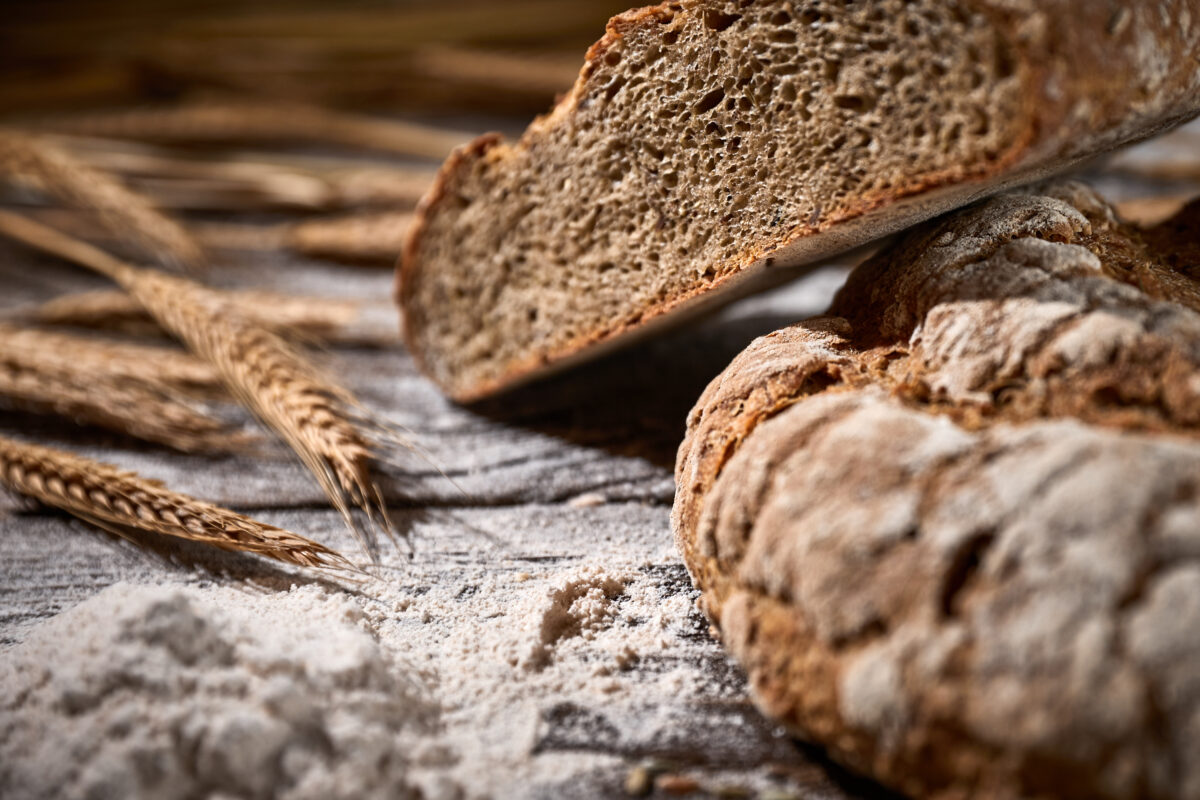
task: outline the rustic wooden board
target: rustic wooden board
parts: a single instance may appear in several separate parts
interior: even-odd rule
[[[668,521],[673,489],[671,469],[687,411],[705,384],[752,338],[820,311],[845,272],[833,266],[768,297],[754,299],[699,324],[558,378],[471,409],[451,405],[419,374],[401,348],[336,350],[321,356],[367,403],[408,428],[439,468],[414,457],[385,486],[400,525],[409,532],[413,556],[388,549],[379,568],[418,604],[423,585],[460,586],[464,604],[448,624],[470,624],[478,610],[469,601],[484,576],[519,571],[549,583],[584,561],[639,562],[639,578],[668,596],[693,596],[690,583],[672,547]],[[563,764],[562,779],[525,787],[527,796],[619,797],[627,769],[650,757],[700,769],[715,780],[771,782],[797,798],[862,798],[888,795],[829,766],[816,752],[785,737],[748,702],[744,677],[710,637],[704,620],[695,610],[683,625],[678,658],[693,676],[720,689],[702,702],[686,701],[648,679],[666,668],[662,658],[640,660],[630,668],[646,688],[622,708],[578,706],[550,692],[540,701],[535,754]],[[117,582],[239,582],[276,592],[312,577],[188,545],[140,549],[61,516],[3,496],[0,506],[0,648],[20,643],[33,625]],[[186,457],[118,436],[54,419],[0,411],[0,431],[68,447],[166,481],[173,488],[246,511],[352,553],[355,545],[306,472],[281,449],[257,459]],[[218,265],[208,279],[219,285],[263,287],[368,299],[389,319],[390,273],[278,257],[242,256]],[[0,308],[13,308],[67,291],[101,287],[104,283],[77,270],[4,245],[0,250]],[[1105,188],[1135,196],[1152,190],[1129,176],[1108,176]],[[609,755],[606,766],[582,773],[570,767],[574,753]],[[417,624],[408,613],[397,624]]]
[[[483,575],[520,571],[550,583],[584,561],[643,562],[640,574],[672,595],[694,592],[670,542],[669,513],[673,490],[671,468],[687,410],[707,381],[750,339],[820,310],[845,273],[832,267],[767,302],[758,301],[696,327],[536,387],[468,410],[448,403],[415,369],[403,349],[342,349],[320,355],[367,403],[409,429],[439,469],[415,457],[388,482],[387,493],[400,527],[409,531],[413,557],[387,550],[381,568],[418,600],[422,585],[461,585],[468,595]],[[875,794],[778,732],[748,701],[743,676],[709,635],[706,622],[695,610],[684,625],[686,647],[673,657],[642,659],[632,669],[650,677],[685,659],[695,678],[721,687],[720,695],[685,705],[650,682],[631,706],[586,708],[548,693],[541,705],[535,757],[559,760],[573,796],[620,796],[627,769],[649,758],[702,770],[716,781],[745,781],[755,771],[802,797],[863,797]],[[118,582],[247,582],[268,591],[283,591],[304,576],[257,561],[188,545],[143,549],[8,495],[0,497],[0,647],[19,643],[34,625]],[[262,458],[187,456],[53,418],[0,411],[0,431],[64,447],[165,480],[173,488],[234,507],[354,554],[356,544],[304,470],[281,448]],[[294,261],[246,261],[215,269],[211,282],[353,296],[387,304],[391,276],[378,270]],[[69,291],[103,285],[78,270],[5,247],[3,307],[11,308]],[[612,756],[604,769],[579,774],[570,764],[580,754]],[[562,783],[526,786],[529,796],[561,796]],[[464,624],[473,612],[464,605]]]

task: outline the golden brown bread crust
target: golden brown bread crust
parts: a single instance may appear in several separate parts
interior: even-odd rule
[[[1200,798],[1200,766],[1192,756],[1200,721],[1200,636],[1200,319],[1196,281],[1199,202],[1150,232],[1121,224],[1102,200],[1079,184],[1059,184],[1031,194],[1006,194],[912,231],[897,246],[856,270],[828,316],[756,340],[709,386],[690,416],[679,455],[673,524],[681,553],[726,644],[744,665],[763,709],[844,762],[918,798]]]
[[[430,362],[442,356],[421,341],[421,316],[415,286],[428,268],[422,250],[430,219],[453,211],[456,189],[478,161],[503,166],[512,153],[531,146],[546,131],[566,123],[598,88],[591,83],[606,54],[638,27],[655,25],[676,14],[724,5],[714,0],[694,0],[636,9],[611,19],[604,37],[591,48],[576,84],[551,112],[535,121],[519,142],[511,146],[494,134],[483,137],[450,157],[420,208],[397,273],[396,301],[410,312],[405,318],[406,338],[416,358],[453,398],[472,401],[529,378],[560,362],[575,362],[667,315],[676,315],[705,295],[733,297],[749,288],[769,270],[812,262],[1017,183],[1037,179],[1089,155],[1156,133],[1193,116],[1200,105],[1200,73],[1196,66],[1200,27],[1181,22],[1200,16],[1200,0],[1164,0],[1149,3],[1133,0],[1083,4],[1064,0],[966,0],[962,7],[985,14],[1016,55],[1010,68],[1022,78],[1021,133],[987,161],[955,165],[939,172],[915,175],[885,191],[870,191],[849,199],[844,206],[810,224],[798,224],[777,241],[748,242],[730,269],[718,269],[713,277],[696,281],[689,289],[665,297],[571,339],[498,364],[487,377],[460,384],[441,378]]]

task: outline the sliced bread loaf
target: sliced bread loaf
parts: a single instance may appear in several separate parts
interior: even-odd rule
[[[490,134],[455,153],[444,165],[408,240],[397,287],[409,346],[422,367],[452,397],[469,401],[590,355],[666,320],[788,277],[798,267],[885,235],[1009,185],[1043,176],[1101,151],[1160,131],[1200,111],[1200,0],[681,0],[618,15],[591,51],[572,91],[514,145]]]

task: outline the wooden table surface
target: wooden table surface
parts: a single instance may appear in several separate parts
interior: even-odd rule
[[[693,595],[689,578],[674,552],[669,527],[673,462],[687,411],[706,385],[750,339],[820,311],[845,273],[832,266],[767,297],[753,299],[699,324],[484,405],[466,409],[447,402],[417,371],[400,346],[333,350],[320,356],[368,405],[406,427],[459,489],[431,466],[415,458],[387,484],[388,499],[415,553],[384,552],[383,563],[396,582],[417,591],[422,584],[469,587],[495,571],[525,571],[550,581],[583,561],[634,559],[643,562],[640,579],[655,584],[665,595]],[[604,768],[527,788],[527,796],[560,796],[568,778],[572,797],[620,797],[627,770],[651,757],[698,768],[715,779],[758,775],[789,796],[808,798],[884,798],[887,794],[828,765],[816,751],[791,740],[753,709],[743,675],[708,634],[706,621],[695,610],[680,624],[675,658],[699,680],[720,688],[709,701],[682,700],[647,679],[645,691],[620,709],[572,706],[550,692],[541,700],[535,757],[598,752],[613,757]],[[248,582],[283,590],[296,578],[255,560],[189,547],[142,550],[68,518],[5,496],[0,499],[0,648],[20,643],[35,624],[118,582]],[[355,544],[310,477],[285,451],[261,458],[188,456],[52,418],[0,410],[0,432],[79,451],[165,481],[171,487],[287,527],[351,553]],[[363,298],[377,304],[380,325],[391,326],[389,271],[246,253],[222,260],[207,279],[215,284]],[[0,308],[11,308],[73,290],[104,287],[104,282],[73,268],[5,245],[0,250]],[[1129,196],[1151,191],[1133,179],[1108,177],[1101,184]],[[644,659],[633,665],[634,678],[664,670],[662,660]],[[645,717],[672,719],[646,735]],[[464,624],[474,611],[464,603]]]

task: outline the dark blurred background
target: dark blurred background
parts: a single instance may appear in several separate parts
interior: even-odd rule
[[[271,0],[174,0],[166,3],[137,0],[24,0],[0,4],[5,21],[0,26],[0,115],[12,115],[217,97],[262,98],[277,102],[300,102],[348,109],[458,115],[462,113],[529,114],[546,109],[558,93],[570,86],[586,47],[602,33],[605,19],[630,6],[625,0]]]

